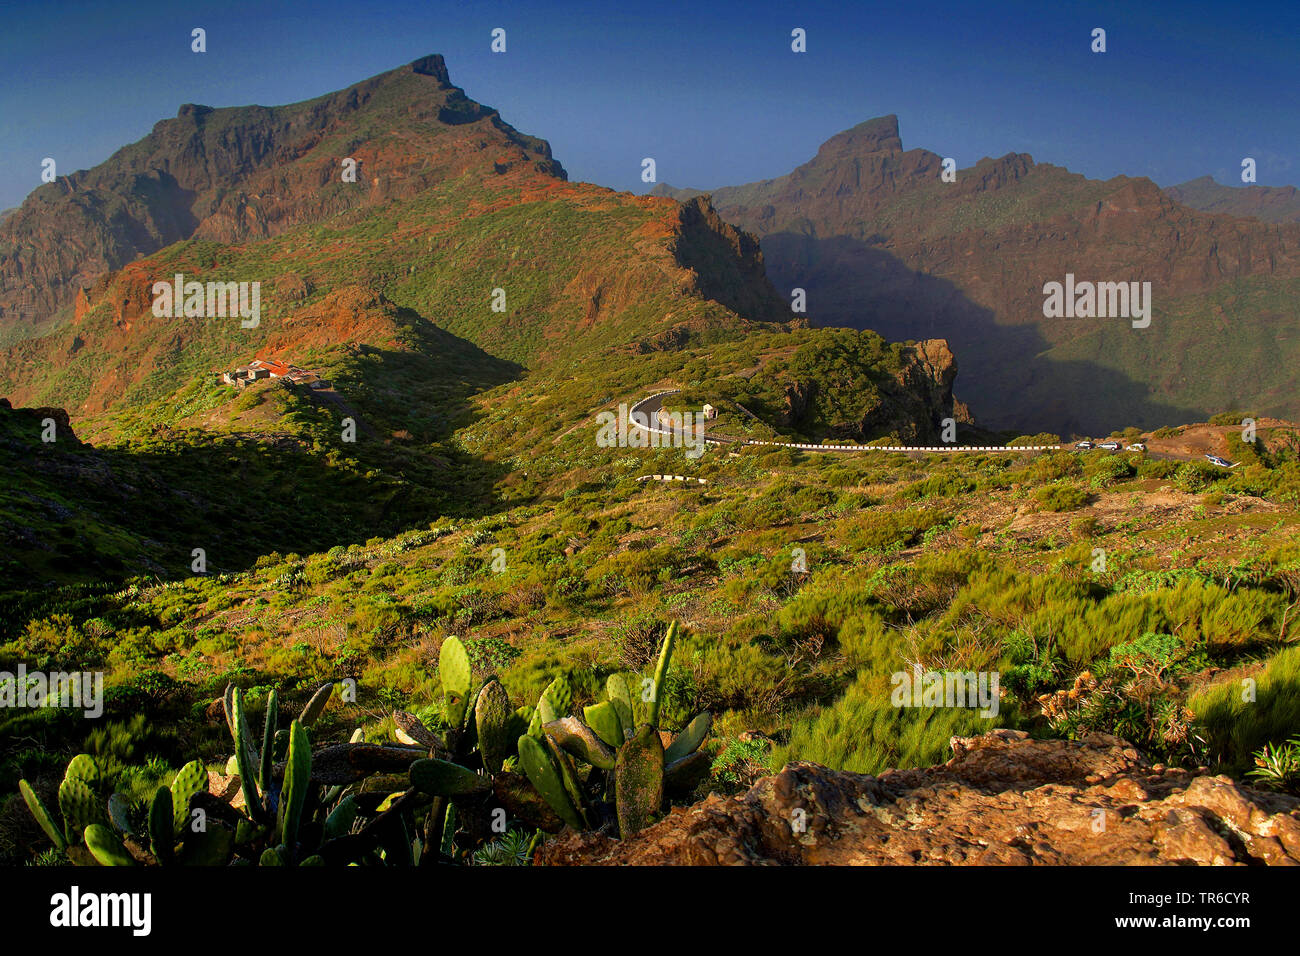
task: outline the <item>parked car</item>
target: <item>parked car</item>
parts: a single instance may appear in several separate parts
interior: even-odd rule
[[[1100,443],[1097,447],[1110,450],[1119,450],[1122,446],[1120,442],[1112,440]]]
[[[1128,451],[1146,451],[1146,444],[1139,442],[1128,445]]]
[[[1094,446],[1092,442],[1087,440],[1076,442],[1075,448],[1083,450],[1092,449]]]
[[[1232,468],[1233,464],[1222,457],[1210,454],[1206,454],[1204,457],[1214,465],[1225,468]]]

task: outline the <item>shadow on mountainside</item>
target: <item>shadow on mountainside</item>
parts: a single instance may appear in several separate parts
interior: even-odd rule
[[[314,394],[309,388],[264,381],[250,387],[235,400],[270,410],[262,430],[213,431],[157,425],[150,434],[113,446],[93,447],[76,440],[62,410],[0,409],[0,470],[11,480],[0,501],[0,592],[119,580],[141,572],[169,579],[192,575],[193,549],[203,548],[209,573],[245,570],[269,552],[309,554],[427,526],[441,518],[473,518],[495,513],[503,506],[495,489],[508,467],[467,453],[448,439],[477,418],[473,395],[518,377],[521,367],[495,358],[428,323],[412,325],[418,353],[356,345],[333,378],[342,402]],[[42,442],[42,422],[52,414],[59,420],[59,440]],[[355,443],[343,441],[343,421],[354,408],[358,417]]]
[[[1045,354],[1053,347],[1034,324],[1003,324],[949,280],[913,270],[893,254],[871,242],[842,236],[823,238],[783,231],[765,236],[762,241],[768,271],[778,289],[801,287],[807,291],[809,311],[816,325],[872,329],[889,340],[945,338],[957,357],[959,372],[954,391],[957,398],[969,404],[979,423],[988,428],[1055,432],[1065,436],[1101,434],[1131,425],[1147,428],[1205,420],[1206,409],[1184,408],[1154,400],[1148,387],[1117,370],[1092,362],[1054,359]]]

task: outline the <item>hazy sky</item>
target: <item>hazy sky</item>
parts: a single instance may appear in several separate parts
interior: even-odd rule
[[[1217,2],[1075,3],[1064,0],[975,3],[728,3],[613,0],[589,3],[367,2],[73,3],[10,1],[0,30],[0,209],[16,205],[39,183],[41,160],[54,156],[60,175],[95,165],[188,102],[217,106],[288,103],[326,93],[433,52],[445,55],[452,81],[524,132],[546,138],[572,178],[641,192],[640,159],[655,157],[660,182],[706,188],[780,176],[811,157],[824,139],[869,117],[897,112],[905,148],[926,147],[967,165],[1015,150],[1096,178],[1145,174],[1164,186],[1207,174],[1238,186],[1241,158],[1255,157],[1261,185],[1300,182],[1300,2],[1240,5]],[[1108,53],[1090,52],[1092,28],[1106,28]],[[207,30],[207,53],[190,52],[190,30]],[[807,30],[807,53],[791,53],[791,29]],[[506,28],[507,53],[490,52],[490,32]]]

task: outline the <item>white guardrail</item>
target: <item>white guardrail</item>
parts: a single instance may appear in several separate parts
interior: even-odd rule
[[[745,439],[719,440],[705,437],[707,444],[720,445],[733,444],[792,448],[802,450],[822,452],[921,452],[925,453],[982,452],[1016,452],[1061,450],[1061,445],[1013,446],[960,446],[954,445],[922,446],[839,445],[829,444],[791,443]],[[675,430],[640,424],[631,415],[639,411],[642,406],[655,399],[679,393],[680,388],[656,393],[638,402],[629,409],[629,425],[645,431],[668,435],[674,434]],[[670,478],[677,479],[681,476],[643,476],[664,480]]]
[[[706,479],[677,475],[664,475],[656,474],[643,476],[636,478],[638,482],[647,480],[666,481],[677,481],[689,483],[696,483],[700,485],[707,485]]]

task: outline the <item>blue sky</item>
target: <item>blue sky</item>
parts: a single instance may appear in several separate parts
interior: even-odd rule
[[[95,165],[189,101],[214,106],[287,103],[319,95],[434,52],[445,55],[452,80],[524,132],[545,137],[572,178],[641,192],[641,157],[655,156],[660,182],[707,188],[779,176],[808,159],[828,136],[873,116],[898,113],[905,147],[927,147],[964,165],[1017,150],[1090,176],[1145,175],[1166,186],[1205,174],[1238,185],[1241,157],[1254,156],[1261,185],[1300,182],[1300,3],[1073,3],[1066,0],[976,3],[652,3],[364,2],[79,3],[18,1],[7,5],[0,40],[0,209],[16,205],[39,181],[41,159],[53,156],[61,174]],[[208,53],[190,53],[190,30],[199,25],[207,31]],[[1107,29],[1108,53],[1089,52],[1092,28]],[[490,53],[490,31],[507,29],[507,53]],[[808,53],[790,52],[792,28],[807,30]]]

